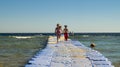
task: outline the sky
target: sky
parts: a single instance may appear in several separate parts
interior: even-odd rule
[[[59,23],[62,27],[63,30],[65,24],[66,26],[67,24],[69,31],[78,32],[120,32],[120,0],[0,0],[0,33],[33,33],[50,32],[54,32],[57,23]]]

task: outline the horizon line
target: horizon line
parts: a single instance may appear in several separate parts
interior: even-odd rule
[[[53,32],[0,32],[0,34],[3,33],[55,33]],[[71,33],[120,33],[120,32],[68,32]]]

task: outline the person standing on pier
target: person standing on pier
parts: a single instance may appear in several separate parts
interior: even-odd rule
[[[64,27],[65,27],[63,31],[65,40],[66,42],[68,39],[68,32],[67,25],[64,25]]]
[[[57,37],[57,44],[58,42],[58,41],[60,38],[62,30],[60,25],[58,23],[57,26],[55,29],[55,33]]]

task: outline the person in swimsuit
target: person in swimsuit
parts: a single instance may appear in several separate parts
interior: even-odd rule
[[[64,37],[66,42],[68,39],[68,32],[67,25],[64,25],[64,28],[65,26],[63,33],[64,31]]]
[[[55,29],[55,33],[57,37],[57,44],[58,42],[58,41],[61,35],[61,27],[58,23],[57,26]]]
[[[59,33],[60,31],[59,37],[60,39],[62,32],[62,26],[59,26]]]

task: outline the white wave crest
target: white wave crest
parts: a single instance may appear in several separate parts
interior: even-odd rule
[[[15,38],[20,39],[24,39],[33,38],[30,36],[13,36]]]

